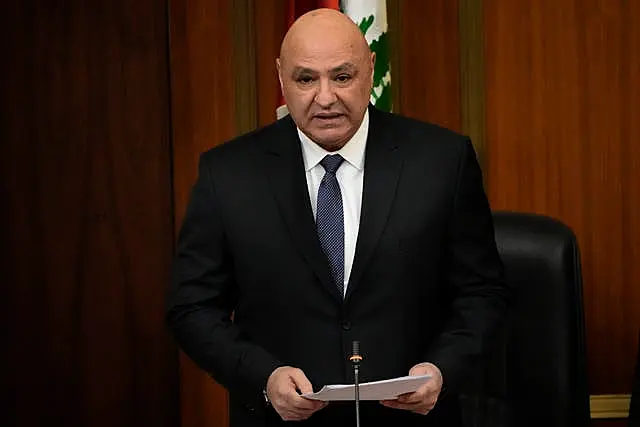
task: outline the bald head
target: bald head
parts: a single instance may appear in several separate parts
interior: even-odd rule
[[[370,50],[367,42],[359,28],[349,17],[334,9],[315,9],[301,16],[291,25],[282,42],[280,52],[280,61],[286,60],[287,54],[298,52],[307,44],[338,42],[340,44],[348,44],[353,50],[361,55],[369,55]]]
[[[276,62],[282,91],[290,114],[297,126],[312,140],[327,150],[336,151],[346,144],[359,128],[368,105],[373,82],[373,69],[375,58],[358,26],[347,16],[333,9],[316,9],[302,16],[293,24],[283,39],[280,55]]]

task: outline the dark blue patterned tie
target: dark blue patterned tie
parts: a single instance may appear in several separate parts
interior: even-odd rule
[[[344,159],[338,154],[328,155],[320,162],[326,172],[320,183],[318,194],[316,220],[317,230],[321,246],[328,259],[333,279],[341,295],[344,295],[344,219],[343,206],[340,188],[336,176],[336,172]]]

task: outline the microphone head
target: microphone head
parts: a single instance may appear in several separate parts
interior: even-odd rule
[[[355,364],[357,364],[362,361],[363,358],[360,354],[360,345],[359,341],[352,341],[352,354],[349,359],[351,361]]]
[[[359,341],[352,341],[352,355],[355,356],[360,356],[360,345]]]

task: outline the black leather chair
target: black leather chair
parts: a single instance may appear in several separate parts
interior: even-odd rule
[[[502,336],[497,337],[496,343],[467,391],[461,398],[465,427],[504,427],[508,426],[527,427],[581,427],[590,425],[590,415],[586,360],[581,264],[577,240],[572,230],[562,223],[547,216],[512,212],[494,212],[496,242],[505,266],[506,281],[513,288],[509,315]]]
[[[628,427],[640,427],[640,334],[639,332],[638,342],[638,346],[636,360],[635,372],[632,390],[631,402],[630,405],[628,423]]]

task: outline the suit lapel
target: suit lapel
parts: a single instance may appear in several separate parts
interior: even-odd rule
[[[380,238],[392,206],[402,167],[402,160],[400,151],[389,128],[383,122],[385,118],[382,113],[371,107],[370,112],[370,125],[366,151],[361,214],[355,256],[345,298],[348,299],[358,285],[364,270]]]
[[[265,145],[265,164],[271,187],[281,213],[284,219],[293,241],[322,284],[340,303],[343,299],[331,278],[328,263],[319,243],[309,197],[300,143],[295,126],[291,118],[287,117],[276,125],[280,128],[273,137],[269,138]]]

